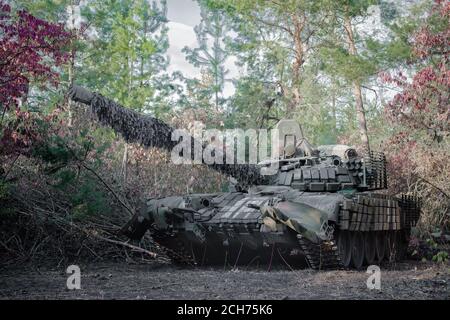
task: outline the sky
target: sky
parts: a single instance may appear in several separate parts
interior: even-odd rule
[[[199,77],[200,71],[186,61],[185,56],[182,52],[182,50],[185,46],[194,47],[196,46],[196,37],[193,29],[200,21],[200,9],[197,3],[191,0],[167,0],[168,10],[168,14],[167,12],[169,22],[168,25],[169,31],[168,33],[170,46],[168,50],[168,53],[170,60],[169,72],[180,71],[187,77]]]
[[[191,0],[167,0],[168,10],[168,19],[171,21],[192,27],[196,26],[200,21],[200,11],[199,7],[197,3]]]

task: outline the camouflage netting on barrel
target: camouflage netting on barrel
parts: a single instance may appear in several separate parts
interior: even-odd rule
[[[75,85],[69,89],[69,96],[72,100],[89,105],[92,113],[102,125],[112,128],[115,132],[120,134],[128,143],[137,143],[148,148],[154,147],[166,150],[170,152],[180,141],[172,141],[172,134],[175,129],[158,119],[146,114],[142,114],[126,108],[111,100],[104,97],[97,93],[93,93],[81,87]],[[245,164],[225,164],[225,154],[223,151],[221,155],[215,155],[216,159],[222,157],[222,164],[215,163],[208,166],[217,171],[234,177],[244,186],[259,184],[263,182],[263,177],[260,173],[260,169],[257,165]],[[203,150],[209,147],[191,137],[192,150],[194,150],[194,144],[198,144],[203,145]],[[216,148],[214,152],[220,152]]]

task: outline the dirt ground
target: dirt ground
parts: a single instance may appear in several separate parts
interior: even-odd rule
[[[300,270],[294,271],[274,270],[270,272],[262,270],[231,270],[200,268],[183,269],[160,264],[148,265],[136,265],[112,263],[81,265],[81,289],[71,291],[66,288],[67,275],[64,267],[55,268],[26,266],[0,269],[0,299],[258,299],[438,299],[450,299],[450,266],[411,261],[391,266],[381,266],[381,290],[367,290],[366,280],[370,276],[363,271],[324,271]]]

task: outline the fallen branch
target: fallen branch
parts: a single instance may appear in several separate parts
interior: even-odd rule
[[[106,183],[102,177],[97,174],[97,172],[91,168],[86,165],[83,161],[80,161],[81,166],[96,176],[96,177],[113,195],[120,204],[121,204],[133,217],[134,213],[120,198],[110,186]]]
[[[130,248],[138,252],[144,253],[152,257],[153,258],[157,258],[159,255],[155,253],[137,246],[130,244],[126,242],[110,239],[94,233],[91,233],[81,228],[77,227],[78,228],[84,232],[89,236],[92,236],[100,240],[118,245],[119,245]]]
[[[435,185],[432,183],[421,177],[417,175],[414,176],[420,180],[421,180],[426,183],[433,187],[439,191],[445,196],[450,199],[450,196],[440,188]]]

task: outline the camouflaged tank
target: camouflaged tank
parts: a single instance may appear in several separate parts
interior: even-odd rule
[[[313,269],[360,268],[364,265],[378,264],[385,260],[400,260],[405,253],[411,229],[419,218],[420,208],[417,199],[408,195],[390,196],[374,192],[387,188],[386,162],[384,154],[372,152],[365,156],[358,155],[355,149],[342,145],[322,146],[315,148],[304,138],[300,127],[294,121],[284,120],[277,125],[280,130],[281,156],[273,160],[263,162],[257,165],[239,164],[212,164],[211,168],[235,178],[237,182],[227,193],[191,194],[148,200],[147,206],[137,213],[123,229],[123,233],[132,239],[139,240],[149,230],[153,238],[174,262],[190,265],[217,265],[234,267],[240,265],[263,265],[269,268],[275,263],[293,268],[306,264]],[[155,147],[171,150],[177,142],[170,138],[174,129],[157,119],[126,109],[96,93],[74,86],[68,93],[72,100],[89,105],[96,119],[122,135],[126,141],[139,143],[145,147]]]

